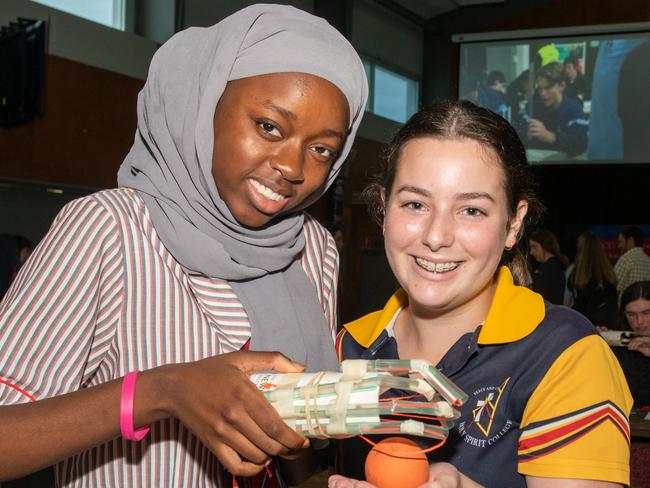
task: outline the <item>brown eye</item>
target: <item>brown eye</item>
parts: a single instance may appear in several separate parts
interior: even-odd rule
[[[262,120],[257,122],[258,127],[264,132],[274,137],[281,137],[281,134],[282,135],[280,131],[274,124],[270,122],[265,120]]]
[[[334,161],[338,155],[338,153],[331,149],[327,147],[323,146],[315,146],[311,148],[311,151],[315,152],[320,158],[330,162]]]

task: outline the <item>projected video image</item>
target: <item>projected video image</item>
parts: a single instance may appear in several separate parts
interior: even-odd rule
[[[650,33],[572,37],[568,38],[462,43],[460,51],[459,98],[466,99],[499,113],[516,128],[527,149],[528,159],[532,162],[554,162],[558,163],[592,161],[648,162],[650,158],[650,65]]]

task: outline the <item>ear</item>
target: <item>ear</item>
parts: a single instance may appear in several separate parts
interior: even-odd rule
[[[514,247],[518,241],[525,217],[528,211],[528,202],[525,200],[520,200],[514,215],[510,219],[508,227],[508,231],[506,236],[505,247],[510,248]]]

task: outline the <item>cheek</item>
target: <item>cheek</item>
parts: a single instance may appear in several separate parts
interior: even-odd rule
[[[315,162],[310,170],[309,179],[311,182],[311,186],[313,190],[318,189],[326,180],[330,173],[333,163],[329,164],[320,162]],[[305,176],[307,180],[307,175],[305,175]]]
[[[478,256],[498,255],[500,257],[504,246],[506,237],[505,224],[495,223],[486,223],[486,225],[472,225],[462,226],[458,228],[457,238],[462,241],[464,248],[468,251]]]
[[[420,220],[410,218],[404,215],[400,215],[399,212],[389,210],[386,215],[384,226],[384,236],[387,249],[398,248],[405,246],[421,238],[426,229]]]

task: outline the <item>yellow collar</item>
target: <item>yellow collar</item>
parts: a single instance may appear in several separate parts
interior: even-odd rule
[[[496,344],[513,342],[521,339],[532,333],[545,316],[545,308],[543,298],[538,294],[525,287],[514,285],[512,275],[507,267],[502,267],[499,272],[495,294],[486,319],[478,338],[478,344]],[[383,309],[369,314],[345,325],[346,329],[359,344],[367,348],[376,340],[401,307],[408,305],[408,297],[404,289],[399,289],[388,301]]]

